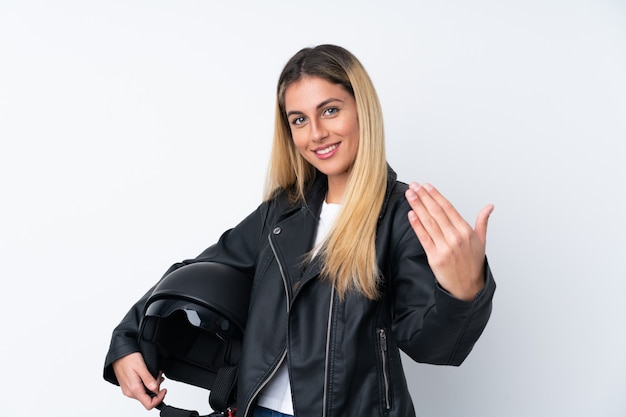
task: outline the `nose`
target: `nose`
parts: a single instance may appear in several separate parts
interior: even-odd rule
[[[311,128],[310,133],[312,141],[316,142],[320,142],[324,140],[328,136],[328,132],[322,121],[318,120],[312,120],[310,124]]]

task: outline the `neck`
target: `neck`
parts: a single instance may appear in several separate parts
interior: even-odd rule
[[[332,204],[338,204],[342,202],[344,192],[346,187],[347,179],[343,178],[329,177],[328,180],[328,189],[325,201]]]

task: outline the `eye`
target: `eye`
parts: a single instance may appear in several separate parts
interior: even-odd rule
[[[303,124],[305,121],[305,117],[301,116],[297,116],[299,117],[296,117],[291,120],[291,124],[297,126]]]
[[[336,114],[339,110],[338,108],[334,107],[330,107],[326,109],[325,109],[323,113],[323,116],[332,116]]]

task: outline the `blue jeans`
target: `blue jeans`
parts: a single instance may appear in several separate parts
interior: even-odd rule
[[[254,410],[252,417],[293,417],[293,416],[285,414],[272,410],[263,407],[257,406]]]

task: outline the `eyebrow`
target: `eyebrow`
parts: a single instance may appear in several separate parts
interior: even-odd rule
[[[323,101],[316,106],[317,111],[318,110],[324,107],[330,103],[336,101],[343,103],[344,101],[340,99],[336,98],[330,98]],[[285,114],[288,118],[292,115],[297,114],[303,114],[303,112],[302,111],[294,110],[296,111],[291,111]]]

